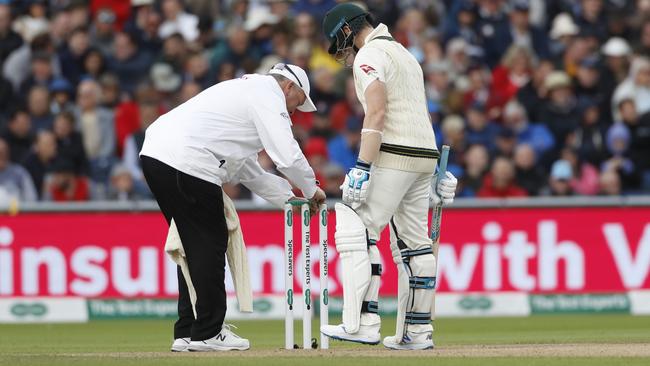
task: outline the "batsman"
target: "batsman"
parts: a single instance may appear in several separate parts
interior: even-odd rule
[[[427,219],[430,202],[448,204],[454,199],[457,180],[450,172],[440,178],[435,190],[430,190],[439,155],[427,108],[422,69],[414,57],[399,43],[395,41],[384,24],[373,27],[371,15],[359,6],[349,3],[336,5],[327,13],[323,21],[323,30],[330,43],[329,52],[348,67],[352,66],[357,96],[365,111],[358,159],[355,167],[349,170],[341,187],[343,204],[336,204],[336,248],[339,253],[344,297],[343,324],[322,326],[320,332],[334,339],[376,345],[380,342],[380,317],[378,313],[378,296],[382,271],[379,251],[376,244],[384,227],[389,224],[392,256],[398,271],[398,309],[395,335],[386,337],[382,342],[386,348],[416,350],[433,348],[431,317],[437,263],[432,250],[432,242],[428,234]]]

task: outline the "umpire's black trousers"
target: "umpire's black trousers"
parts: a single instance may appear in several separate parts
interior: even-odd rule
[[[177,270],[179,291],[178,310],[179,317],[174,328],[174,338],[191,337],[192,340],[203,340],[216,336],[221,330],[226,311],[225,270],[225,256],[228,240],[227,226],[224,214],[224,206],[221,188],[217,185],[181,172],[151,157],[142,156],[141,159],[144,176],[168,224],[174,219],[186,254],[191,279],[197,295],[196,310],[198,316],[195,320],[187,286],[179,266]]]

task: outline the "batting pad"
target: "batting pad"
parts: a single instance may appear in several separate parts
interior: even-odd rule
[[[343,317],[343,324],[347,333],[356,333],[359,329],[362,303],[368,289],[371,277],[371,267],[368,252],[366,230],[365,225],[353,209],[338,202],[335,206],[336,216],[336,230],[335,237],[337,250],[340,255],[339,263],[342,267],[342,283],[344,296]]]

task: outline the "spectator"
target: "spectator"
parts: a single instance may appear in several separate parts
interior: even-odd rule
[[[29,114],[24,109],[18,109],[11,113],[6,129],[2,133],[1,137],[9,147],[9,155],[14,163],[21,163],[26,157],[31,149],[33,138],[31,120]]]
[[[115,143],[115,133],[113,112],[98,105],[101,99],[101,91],[99,85],[94,80],[86,80],[81,82],[78,89],[76,118],[82,137],[83,144],[85,152],[90,164],[90,176],[92,180],[100,185],[107,183],[112,163],[114,159]]]
[[[313,82],[310,93],[313,101],[318,109],[322,108],[329,110],[328,106],[334,104],[338,99],[334,91],[335,79],[335,75],[328,67],[321,67],[317,69],[312,69],[312,75]]]
[[[521,187],[531,196],[538,196],[545,184],[545,174],[542,166],[538,164],[536,154],[534,148],[528,144],[520,144],[515,147],[514,153],[515,175],[517,184]]]
[[[54,126],[53,130],[57,141],[57,154],[59,159],[71,161],[75,174],[80,175],[88,174],[89,168],[81,134],[75,130],[75,118],[73,113],[65,111],[56,115],[54,122]]]
[[[23,44],[23,40],[20,34],[11,29],[12,17],[10,5],[6,3],[0,3],[0,65],[2,65],[9,55]]]
[[[49,30],[49,22],[46,15],[47,7],[47,0],[29,0],[27,3],[27,12],[14,21],[14,30],[20,34],[25,41],[29,42],[36,36],[43,33],[47,33]]]
[[[571,196],[575,194],[571,182],[573,179],[573,174],[571,164],[565,160],[559,160],[554,162],[551,168],[551,174],[550,172],[548,187],[545,192],[546,195],[557,196]]]
[[[525,110],[521,104],[514,100],[505,105],[503,120],[505,127],[512,129],[516,136],[518,142],[530,145],[534,150],[535,156],[542,156],[554,146],[555,142],[552,135],[546,126],[536,123],[530,123]]]
[[[124,28],[126,32],[134,35],[143,51],[151,55],[157,54],[161,47],[161,40],[158,35],[158,31],[161,20],[160,14],[154,8],[154,0],[131,0],[132,7],[131,16]]]
[[[322,181],[323,179],[322,174],[322,170],[327,163],[328,159],[328,153],[327,142],[325,139],[318,137],[313,137],[306,140],[305,146],[303,150],[304,154],[308,161],[310,166],[314,169],[316,175],[316,179]]]
[[[174,106],[177,106],[187,101],[193,97],[199,94],[202,90],[201,86],[197,83],[190,81],[188,81],[183,83],[179,92],[178,93],[178,99]]]
[[[620,101],[628,96],[633,96],[637,113],[640,115],[650,111],[650,59],[644,58],[637,58],[633,60],[629,75],[615,90],[612,100],[612,104],[618,104]]]
[[[487,104],[490,118],[495,119],[500,119],[502,114],[503,107],[517,94],[518,90],[529,82],[532,65],[532,58],[529,50],[522,46],[513,45],[508,50],[504,56],[500,65],[495,68],[492,74],[492,84]]]
[[[30,91],[28,97],[28,107],[33,131],[37,132],[41,130],[52,130],[53,117],[50,111],[50,98],[49,91],[46,86],[35,86]]]
[[[329,160],[338,165],[346,171],[355,166],[357,158],[361,135],[361,121],[357,118],[353,117],[349,117],[344,131],[330,141],[327,145],[327,149],[329,156]]]
[[[10,109],[11,106],[15,105],[19,102],[14,99],[13,85],[1,75],[0,76],[0,126],[3,124],[4,120],[8,117],[7,113]]]
[[[557,57],[563,54],[576,35],[578,35],[580,29],[575,23],[570,15],[566,13],[559,13],[553,20],[550,32],[550,36],[554,41],[551,45],[551,54],[553,58]]]
[[[115,54],[108,61],[108,68],[117,75],[121,86],[124,91],[131,93],[135,87],[148,73],[151,61],[150,57],[144,52],[140,50],[133,36],[127,33],[121,32],[116,34],[114,41]]]
[[[607,146],[611,157],[601,165],[601,172],[612,170],[618,173],[624,190],[629,192],[638,190],[641,186],[641,176],[634,163],[629,157],[630,133],[627,127],[621,123],[616,123],[607,131]]]
[[[641,56],[650,57],[650,19],[644,21],[641,27],[640,32],[640,38],[639,43],[636,49],[636,54]]]
[[[569,162],[572,170],[573,179],[571,181],[571,185],[575,194],[586,195],[593,195],[597,193],[598,187],[598,169],[594,166],[585,161],[580,158],[576,151],[570,148],[564,148],[559,157],[564,161]]]
[[[210,74],[209,63],[205,55],[201,52],[195,52],[190,54],[185,63],[184,70],[184,79],[187,81],[191,81],[201,86],[201,90],[208,88],[214,84],[212,75]]]
[[[482,37],[485,54],[485,61],[489,67],[493,67],[497,64],[509,46],[509,33],[511,25],[508,20],[508,16],[506,10],[505,2],[498,0],[478,0],[478,20],[477,29],[479,29]]]
[[[611,124],[611,109],[609,105],[606,101],[611,100],[611,95],[602,87],[601,80],[600,61],[596,56],[591,56],[583,59],[578,66],[574,83],[575,87],[575,93],[578,100],[592,100],[599,105],[599,115],[604,118],[601,122],[607,126]]]
[[[541,111],[541,121],[548,127],[559,147],[566,143],[567,137],[578,125],[579,118],[576,103],[575,96],[572,90],[571,81],[566,73],[559,71],[555,71],[549,74],[545,82],[544,86],[548,93],[548,97]]]
[[[274,27],[280,20],[277,16],[269,12],[268,8],[258,7],[250,11],[244,25],[244,29],[251,34],[251,43],[252,47],[256,48],[262,58],[263,57],[273,53],[272,37],[274,32]]]
[[[462,118],[457,115],[449,115],[443,119],[442,124],[442,130],[443,140],[444,144],[454,147],[454,151],[457,149],[460,151],[465,151],[465,146],[466,144],[464,123]],[[456,154],[453,151],[451,154]],[[454,159],[450,160],[454,162]]]
[[[198,25],[199,21],[198,17],[192,14],[189,14],[183,11],[183,5],[181,0],[162,0],[162,11],[164,16],[164,20],[160,26],[158,33],[159,37],[163,39],[175,33],[180,33],[187,42],[194,42],[199,37]]]
[[[465,40],[461,38],[454,38],[447,43],[446,52],[446,59],[447,63],[450,67],[450,78],[455,85],[460,86],[466,85],[468,83],[466,75],[472,61],[468,50],[469,46]]]
[[[550,53],[548,45],[549,41],[547,34],[542,30],[530,24],[530,16],[529,12],[530,6],[529,0],[513,0],[512,7],[509,16],[511,26],[508,34],[509,38],[508,44],[517,45],[533,51],[535,56],[544,59],[550,57]]]
[[[100,8],[95,15],[93,25],[90,31],[90,36],[91,44],[99,50],[104,55],[113,54],[113,42],[115,31],[116,14],[111,8]]]
[[[345,177],[345,172],[339,165],[332,163],[328,163],[322,168],[321,172],[325,182],[321,182],[321,186],[328,197],[335,197],[341,194],[340,184],[343,184]]]
[[[106,70],[106,58],[105,54],[101,51],[95,48],[90,48],[86,53],[82,61],[83,67],[83,75],[92,79],[99,80]]]
[[[605,68],[603,74],[603,80],[608,83],[607,86],[612,91],[617,84],[623,82],[626,77],[628,76],[630,64],[630,58],[632,51],[628,43],[623,39],[616,37],[612,37],[601,47],[601,51],[605,58]]]
[[[605,170],[600,174],[599,181],[599,194],[605,196],[620,196],[622,193],[622,186],[620,177],[616,171],[610,170]]]
[[[484,54],[481,37],[476,30],[479,29],[476,25],[477,19],[477,7],[473,0],[462,0],[458,2],[458,11],[455,19],[445,23],[444,40],[446,42],[453,38],[460,37],[466,41],[469,46],[469,53],[475,58],[481,59]]]
[[[37,194],[28,172],[20,165],[12,163],[10,159],[10,150],[9,146],[5,140],[0,137],[0,196],[12,198],[22,202],[37,201]]]
[[[178,73],[182,72],[188,55],[188,51],[187,46],[180,33],[174,33],[163,40],[163,47],[161,56],[159,58],[157,63],[167,63]]]
[[[500,127],[502,128],[498,128],[498,132],[495,139],[495,156],[501,156],[511,158],[513,157],[515,146],[516,148],[517,142],[516,135],[512,129],[504,127]]]
[[[471,105],[475,103],[486,104],[490,93],[489,87],[491,78],[489,71],[484,68],[480,65],[474,65],[467,70],[467,79],[468,85],[464,92],[463,101],[463,105]]]
[[[641,115],[637,120],[631,118],[623,119],[630,131],[631,138],[630,143],[630,157],[634,162],[636,167],[646,176],[650,173],[650,112]]]
[[[451,87],[449,74],[452,70],[446,62],[438,62],[426,65],[424,70],[425,74],[425,87],[427,98],[443,106],[443,110],[448,110],[449,98]]]
[[[122,98],[119,80],[115,75],[110,73],[106,73],[98,80],[101,90],[101,100],[100,105],[105,108],[110,109],[115,109],[120,103],[121,96]]]
[[[55,53],[51,38],[48,34],[42,34],[35,37],[30,44],[25,44],[11,53],[5,60],[3,67],[3,76],[12,83],[15,91],[19,91],[22,84],[30,75],[32,64],[32,57],[35,55],[46,55],[50,58],[52,75],[58,76],[60,73],[60,65],[57,58],[51,56]]]
[[[37,133],[36,140],[32,152],[28,155],[23,164],[29,173],[36,189],[38,197],[42,197],[42,193],[44,184],[44,179],[45,175],[50,169],[57,155],[57,147],[56,136],[52,132],[44,130]]]
[[[137,193],[140,197],[152,197],[143,175],[140,163],[139,154],[144,140],[146,128],[159,117],[158,105],[153,100],[143,100],[138,105],[140,120],[140,125],[139,129],[127,137],[124,142],[123,167],[127,169],[130,173],[133,187],[133,191]]]
[[[607,27],[606,16],[604,12],[604,7],[603,0],[581,0],[576,16],[576,24],[583,30],[588,31],[596,35],[599,41],[605,41],[607,34]]]
[[[83,66],[84,57],[90,46],[90,41],[88,31],[86,27],[78,27],[72,31],[68,38],[67,43],[58,51],[58,55],[61,66],[62,75],[74,85],[78,84],[83,74],[84,64]]]
[[[336,136],[335,131],[331,128],[331,124],[329,116],[329,109],[326,104],[324,107],[318,109],[314,114],[312,126],[309,132],[310,137],[318,137],[324,139],[325,141],[329,141]]]
[[[59,202],[86,201],[90,199],[90,184],[87,178],[76,175],[74,166],[71,161],[64,159],[56,159],[51,168],[51,173],[47,175],[45,179],[44,196],[44,200]]]
[[[495,147],[495,139],[499,129],[493,122],[489,121],[484,105],[479,103],[475,103],[468,107],[467,113],[466,138],[468,144],[482,144],[492,151]]]
[[[53,79],[53,74],[51,61],[49,55],[45,53],[37,53],[32,55],[31,62],[31,72],[27,78],[20,83],[19,94],[23,100],[27,99],[27,95],[34,86],[43,86],[47,87]]]
[[[515,172],[513,162],[507,158],[501,157],[497,157],[494,161],[491,168],[490,173],[486,175],[482,186],[477,195],[478,197],[489,198],[527,197],[527,192],[516,184],[515,177]]]
[[[261,58],[257,51],[250,46],[250,36],[244,29],[238,26],[231,26],[227,32],[227,38],[217,45],[212,52],[210,61],[212,70],[218,71],[223,64],[229,63],[235,65],[247,66],[256,64]]]
[[[599,166],[605,157],[606,150],[605,141],[605,123],[601,120],[599,107],[596,100],[586,98],[579,103],[580,119],[580,124],[576,130],[571,134],[567,145],[575,149],[580,157],[587,162],[595,166]]]
[[[136,191],[133,178],[128,168],[121,164],[117,164],[112,167],[110,178],[110,184],[109,188],[108,199],[112,200],[125,201],[137,199],[141,198]],[[151,198],[150,194],[147,198]]]
[[[474,196],[481,188],[487,172],[488,172],[490,163],[488,151],[484,145],[477,144],[475,145],[471,145],[467,150],[464,157],[464,171],[463,184],[465,191],[464,196]]]
[[[73,88],[71,84],[66,79],[62,78],[55,78],[49,85],[49,91],[51,95],[50,113],[55,115],[61,112],[65,111],[70,112],[74,110],[74,104],[71,99],[73,94]]]
[[[345,129],[347,121],[350,117],[361,118],[364,114],[362,106],[356,96],[355,86],[353,77],[350,74],[345,80],[344,98],[333,105],[330,113],[331,125],[334,130],[339,132]]]
[[[545,85],[546,79],[550,73],[554,70],[554,66],[552,62],[548,60],[541,60],[536,66],[533,71],[531,80],[517,91],[517,99],[525,108],[529,118],[534,121],[541,121],[543,106],[543,100],[545,99],[547,92]]]

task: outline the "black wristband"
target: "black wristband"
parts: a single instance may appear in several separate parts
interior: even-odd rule
[[[371,166],[371,164],[369,163],[367,163],[362,160],[358,159],[355,167],[362,170],[369,171]]]

